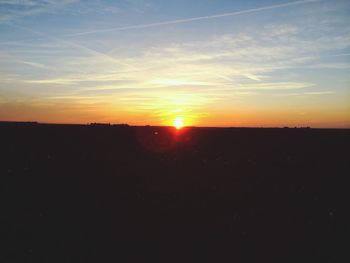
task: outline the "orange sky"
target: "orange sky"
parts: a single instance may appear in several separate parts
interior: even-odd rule
[[[138,1],[130,1],[121,6],[119,1],[99,1],[98,5],[92,1],[69,0],[65,1],[0,1],[0,121],[34,121],[50,123],[127,123],[131,125],[173,125],[175,119],[181,119],[186,126],[243,126],[266,127],[273,126],[350,127],[350,35],[350,1],[340,0],[328,2],[315,0],[287,1],[202,1],[200,5],[193,1],[147,1],[147,6]]]

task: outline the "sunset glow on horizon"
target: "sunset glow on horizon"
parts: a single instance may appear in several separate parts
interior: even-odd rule
[[[132,125],[162,125],[180,128],[184,126],[223,126],[268,127],[298,126],[350,128],[350,2],[345,0],[329,1],[322,0],[216,1],[206,0],[200,1],[120,0],[116,1],[98,0],[81,1],[77,0],[50,1],[42,0],[0,1],[0,121],[34,121],[52,123],[126,123]]]
[[[184,122],[183,117],[176,117],[173,123],[173,124],[176,129],[180,129],[184,127]]]

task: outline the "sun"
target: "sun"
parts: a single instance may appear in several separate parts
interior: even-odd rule
[[[183,117],[176,117],[173,122],[173,126],[177,129],[179,129],[183,128],[184,124],[184,122]]]

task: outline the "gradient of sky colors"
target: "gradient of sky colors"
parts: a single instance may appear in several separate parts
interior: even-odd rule
[[[185,125],[208,126],[301,126],[324,127],[350,127],[350,2],[346,0],[333,1],[319,0],[292,1],[284,0],[261,1],[203,0],[88,0],[0,0],[0,120],[31,121],[69,123],[107,122],[143,125],[171,125],[174,119],[182,118]]]

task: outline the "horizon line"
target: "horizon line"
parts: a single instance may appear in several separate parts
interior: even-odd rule
[[[100,125],[111,126],[124,125],[130,127],[150,127],[171,128],[175,127],[171,125],[154,125],[148,124],[140,125],[136,125],[124,123],[107,123],[109,122],[104,123],[98,122],[78,123],[74,123],[52,122],[26,121],[18,121],[4,120],[0,120],[0,124],[5,123],[25,124],[46,125],[66,125],[87,126]],[[308,125],[304,126],[294,126],[296,125],[290,126],[286,125],[280,126],[211,126],[193,125],[184,126],[182,129],[191,128],[223,128],[254,129],[339,129],[350,130],[350,127],[313,127]]]

